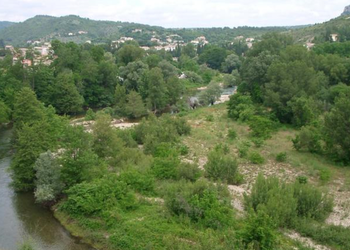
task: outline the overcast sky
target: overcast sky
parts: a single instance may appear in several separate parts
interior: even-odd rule
[[[350,0],[290,0],[286,1],[280,0],[174,0],[170,1],[160,0],[0,0],[0,21],[23,21],[36,15],[45,15],[60,16],[73,14],[98,20],[126,21],[168,27],[231,27],[247,25],[250,26],[278,26],[312,24],[326,21],[340,15],[346,5],[350,5]]]

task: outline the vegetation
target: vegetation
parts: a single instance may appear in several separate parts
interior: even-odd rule
[[[195,47],[190,45],[172,52],[150,50],[146,55],[135,41],[127,42],[115,49],[87,44],[52,42],[56,58],[51,66],[40,65],[25,67],[6,58],[0,64],[0,123],[13,122],[15,154],[11,166],[12,184],[16,191],[32,191],[37,202],[51,206],[60,220],[100,249],[308,249],[284,235],[284,230],[294,230],[318,243],[337,249],[347,249],[349,245],[348,229],[340,226],[329,225],[325,221],[333,209],[334,190],[345,189],[348,168],[339,168],[335,163],[347,166],[350,161],[349,141],[350,109],[348,81],[350,69],[347,56],[341,56],[327,48],[311,51],[293,43],[293,39],[285,34],[266,34],[242,58],[237,51],[245,48],[220,44]],[[222,91],[219,83],[238,86],[238,93],[231,96],[226,104],[215,104]],[[110,124],[125,117],[136,120],[138,124],[125,130],[115,128]],[[189,39],[197,32],[206,30],[213,38],[216,30],[195,29],[190,32],[186,30],[177,31]],[[77,119],[70,124],[66,115],[72,115],[87,109],[85,117]],[[217,30],[221,40],[226,38],[232,29]],[[197,87],[205,87],[194,101]],[[326,189],[332,185],[342,185],[331,189],[329,195]],[[129,29],[137,26],[128,24]]]

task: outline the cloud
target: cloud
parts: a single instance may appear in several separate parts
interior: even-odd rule
[[[44,1],[40,0],[13,0],[2,3],[2,7],[0,11],[0,20],[17,21],[21,21],[39,14],[58,16],[74,14],[93,19],[102,20],[127,21],[169,27],[222,27],[226,26],[230,27],[247,25],[252,26],[270,26],[293,25],[309,24],[326,21],[339,15],[343,9],[349,2],[346,0],[321,1],[311,0],[291,0],[287,1],[275,0],[192,0],[178,0],[169,2],[162,0],[102,0],[98,1],[92,0],[48,0]]]

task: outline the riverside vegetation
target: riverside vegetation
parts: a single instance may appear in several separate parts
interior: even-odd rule
[[[56,41],[53,45],[57,57],[52,66],[40,65],[28,68],[9,62],[8,58],[1,62],[0,81],[0,123],[12,121],[14,125],[14,146],[16,150],[11,168],[14,188],[19,192],[28,191],[33,192],[37,201],[51,208],[58,219],[75,235],[99,249],[310,249],[320,247],[331,249],[350,249],[350,229],[346,223],[348,206],[341,196],[349,197],[349,134],[350,121],[349,82],[350,66],[348,58],[319,50],[309,51],[301,46],[293,45],[291,37],[274,33],[266,35],[243,57],[236,55],[234,50],[211,45],[196,51],[191,45],[183,51],[178,62],[174,62],[171,55],[165,51],[145,53],[133,42],[125,44],[113,54],[106,52],[101,46],[66,44]],[[238,85],[238,93],[232,96],[228,103],[207,107],[218,94],[215,87],[209,88],[200,96],[201,108],[191,111],[185,94],[198,87],[221,83],[228,86]],[[94,120],[90,134],[81,126],[72,126],[67,116],[81,111],[89,108],[85,119]],[[137,126],[123,131],[110,126],[112,117],[125,117],[142,119]],[[186,71],[187,79],[179,79],[178,74]],[[309,239],[314,244],[306,244],[302,237]],[[170,110],[175,114],[157,115]],[[297,233],[301,237],[291,238],[291,233]],[[337,217],[337,222],[330,220]]]

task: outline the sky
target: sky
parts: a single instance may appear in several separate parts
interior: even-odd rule
[[[286,1],[282,0],[174,0],[170,1],[160,0],[0,0],[0,20],[20,22],[37,15],[41,15],[62,16],[72,14],[96,20],[125,21],[160,26],[168,28],[214,27],[263,26],[287,26],[320,23],[336,17],[340,15],[346,5],[350,5],[350,0],[290,0]]]

